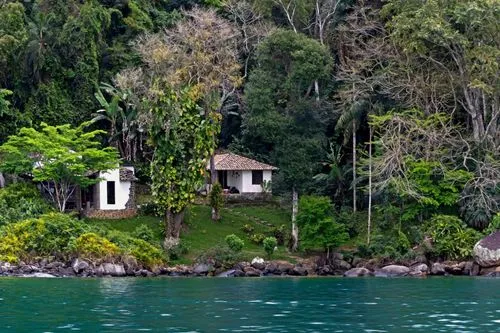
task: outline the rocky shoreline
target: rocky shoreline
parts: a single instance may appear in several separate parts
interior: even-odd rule
[[[415,277],[438,276],[475,276],[500,277],[500,266],[486,268],[473,261],[452,262],[452,261],[431,263],[427,262],[415,262],[411,264],[403,265],[395,264],[381,265],[374,259],[361,261],[354,265],[344,260],[341,254],[336,254],[336,258],[331,263],[324,265],[318,265],[313,261],[307,260],[294,264],[282,260],[266,261],[260,258],[255,258],[250,262],[241,262],[235,265],[230,269],[225,269],[212,263],[203,263],[192,265],[178,265],[171,267],[160,267],[153,270],[148,270],[141,267],[133,260],[125,260],[119,263],[93,263],[78,258],[66,263],[58,261],[49,261],[45,259],[31,263],[22,263],[15,265],[0,261],[0,276],[31,277],[40,277],[44,278],[55,277],[149,277],[161,276],[182,277],[252,277],[275,276],[310,276],[379,277]]]

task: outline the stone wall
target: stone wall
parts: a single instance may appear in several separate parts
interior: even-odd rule
[[[114,210],[98,210],[92,209],[92,210],[85,212],[85,216],[89,218],[104,219],[123,219],[135,217],[137,215],[137,211],[136,209]]]

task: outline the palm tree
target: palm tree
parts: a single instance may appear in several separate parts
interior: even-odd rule
[[[39,83],[42,79],[43,70],[45,66],[47,56],[54,41],[52,35],[50,34],[51,28],[51,24],[54,18],[52,13],[48,14],[40,13],[34,17],[34,19],[28,22],[28,27],[29,37],[26,48],[25,55],[25,62],[26,68],[33,81],[34,84]]]

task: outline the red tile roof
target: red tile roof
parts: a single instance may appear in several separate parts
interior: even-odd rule
[[[277,168],[273,166],[245,157],[232,153],[225,153],[221,154],[217,154],[214,156],[215,164],[215,170],[277,170]],[[207,170],[210,169],[210,162],[207,162]]]

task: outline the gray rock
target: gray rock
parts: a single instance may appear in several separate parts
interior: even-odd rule
[[[288,274],[293,270],[294,266],[294,265],[288,262],[283,261],[279,261],[278,263],[277,261],[277,271],[281,272],[281,274]]]
[[[245,272],[245,276],[250,277],[257,277],[261,276],[262,272],[259,270],[258,270],[251,266],[247,267],[246,267],[244,271]]]
[[[367,268],[361,267],[359,268],[353,268],[349,270],[344,273],[344,277],[357,277],[370,276],[374,274],[369,270]]]
[[[297,276],[304,276],[308,275],[307,269],[304,267],[297,265],[292,269],[293,270],[289,273],[292,275]]]
[[[500,266],[500,230],[489,235],[477,242],[474,248],[474,259],[479,265],[483,267],[487,267]]]
[[[260,270],[264,270],[266,266],[264,259],[263,259],[259,257],[255,257],[251,262],[251,266],[255,268],[256,269]]]
[[[267,264],[264,270],[264,274],[267,275],[277,274],[281,274],[282,273],[278,271],[278,266],[276,263],[272,262],[271,262]]]
[[[334,262],[335,264],[335,268],[342,270],[348,270],[352,268],[352,266],[347,262],[343,260],[339,260]]]
[[[197,275],[206,275],[211,270],[211,266],[210,266],[206,264],[197,264],[193,269],[193,273]]]
[[[50,269],[55,269],[60,267],[64,267],[64,264],[62,262],[54,261],[55,262],[48,263],[45,268]]]
[[[444,275],[446,272],[446,267],[444,264],[440,263],[434,263],[432,266],[431,270],[431,274],[434,275]]]
[[[73,271],[74,269],[75,274],[80,274],[89,268],[89,263],[79,258],[78,258],[73,261],[72,265]]]
[[[385,273],[390,277],[405,276],[409,274],[410,270],[408,267],[399,265],[389,265],[382,268],[381,267],[381,271]]]
[[[498,267],[494,267],[482,268],[480,272],[480,275],[485,276],[491,276],[494,274],[500,274],[500,266],[496,266]]]
[[[235,271],[236,270],[232,269],[227,271],[217,274],[219,275],[216,275],[216,277],[233,277],[235,272]]]
[[[411,271],[417,273],[423,273],[427,274],[429,270],[428,265],[424,263],[422,263],[411,267]]]
[[[105,263],[100,265],[97,269],[98,274],[114,276],[125,276],[126,274],[124,267],[122,264],[117,264]]]

